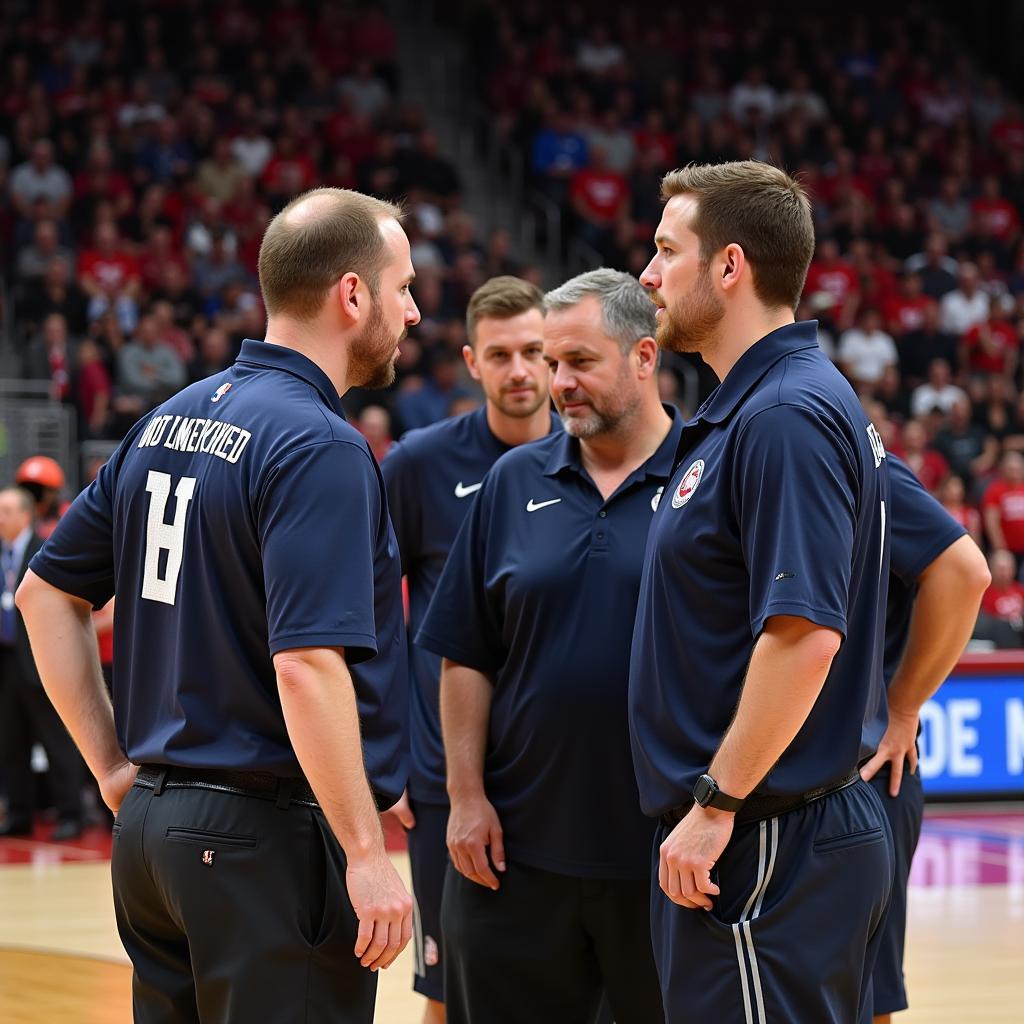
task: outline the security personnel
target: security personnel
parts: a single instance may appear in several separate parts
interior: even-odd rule
[[[26,490],[17,487],[0,490],[0,761],[7,798],[7,815],[0,827],[0,838],[33,833],[34,783],[31,760],[33,742],[40,742],[46,752],[52,799],[58,814],[57,824],[48,838],[55,841],[73,840],[82,833],[82,794],[85,772],[81,758],[42,687],[33,659],[22,617],[15,606],[14,594],[42,540],[33,530],[34,500]]]
[[[44,540],[48,538],[55,528],[60,517],[67,509],[69,503],[60,501],[60,494],[65,484],[64,474],[59,464],[52,458],[40,455],[35,455],[23,461],[16,471],[15,480],[16,485],[23,488],[33,496],[36,505],[35,514],[35,532]]]
[[[372,1021],[377,969],[392,963],[411,935],[411,901],[385,851],[377,807],[398,799],[407,778],[405,659],[398,556],[380,473],[362,436],[345,422],[339,397],[350,385],[384,386],[392,379],[397,343],[419,315],[410,294],[411,252],[394,206],[343,189],[318,189],[292,200],[268,226],[259,257],[260,280],[268,317],[266,342],[246,340],[233,367],[183,390],[134,427],[34,560],[18,595],[44,685],[95,774],[107,805],[117,812],[112,868],[119,932],[134,965],[135,1021]],[[99,667],[89,609],[102,606],[116,590],[113,714]]]
[[[927,492],[905,464],[889,454],[892,516],[890,575],[886,616],[884,677],[887,688],[887,727],[875,755],[860,771],[879,794],[893,833],[896,870],[890,905],[871,982],[875,1024],[889,1024],[891,1013],[908,1008],[903,969],[908,879],[921,828],[924,803],[916,746],[921,708],[949,675],[970,637],[990,577],[984,556],[962,527]]]
[[[551,392],[566,431],[515,449],[496,461],[458,534],[416,642],[442,656],[441,710],[451,807],[447,838],[451,861],[444,888],[442,914],[446,1007],[451,1024],[586,1023],[593,1020],[603,985],[618,1024],[656,1024],[663,1016],[650,939],[647,894],[648,859],[653,827],[641,814],[629,753],[625,706],[630,634],[648,525],[672,466],[680,425],[658,402],[653,311],[636,279],[617,271],[597,270],[574,278],[545,297],[544,356],[552,372]]]
[[[689,167],[666,174],[661,191],[667,202],[655,239],[657,252],[641,278],[658,308],[658,342],[667,350],[699,352],[722,382],[683,430],[676,469],[651,526],[633,639],[629,699],[632,747],[643,808],[662,820],[655,849],[652,922],[667,1019],[689,1024],[779,1021],[866,1022],[865,977],[871,970],[892,881],[892,841],[877,795],[856,773],[859,762],[874,753],[881,731],[862,740],[862,724],[882,699],[882,649],[889,556],[888,483],[884,449],[849,385],[817,345],[815,324],[793,321],[814,244],[810,205],[800,186],[779,169],[751,161]]]
[[[543,293],[531,283],[509,276],[491,278],[473,293],[467,308],[467,344],[462,350],[469,372],[482,386],[486,400],[484,408],[407,433],[388,453],[381,466],[410,596],[409,632],[413,636],[421,624],[459,527],[492,464],[508,450],[562,428],[559,419],[550,409],[547,365],[543,359]],[[445,840],[448,810],[439,706],[440,659],[427,649],[410,646],[412,756],[408,805],[392,809],[406,827],[415,901],[414,936],[416,947],[414,989],[426,997],[425,1024],[444,1021],[440,918],[442,891],[448,856]]]

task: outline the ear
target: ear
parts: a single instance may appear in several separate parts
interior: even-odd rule
[[[475,352],[471,345],[465,344],[462,349],[462,354],[466,365],[472,379],[477,380],[481,379],[479,370],[476,361]]]
[[[745,254],[742,248],[737,243],[730,243],[722,251],[718,264],[720,271],[722,288],[727,291],[735,288],[746,275],[747,268]]]
[[[365,287],[358,274],[350,272],[343,275],[339,280],[334,290],[334,295],[341,313],[344,318],[353,323],[359,322],[368,307],[368,296]]]
[[[646,380],[655,375],[658,367],[659,348],[655,339],[648,336],[637,341],[634,346],[633,353],[637,363],[637,376],[640,381]]]

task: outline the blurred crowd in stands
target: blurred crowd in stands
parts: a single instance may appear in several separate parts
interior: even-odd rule
[[[20,371],[24,378],[48,382],[53,395],[77,408],[80,438],[119,438],[140,415],[192,380],[207,376],[232,361],[242,338],[263,336],[264,316],[255,273],[260,240],[269,218],[297,193],[319,184],[354,188],[406,202],[423,322],[403,347],[398,390],[370,412],[368,430],[390,434],[448,415],[452,401],[470,396],[460,369],[465,300],[489,275],[529,270],[513,259],[507,233],[482,239],[461,204],[459,174],[426,125],[423,108],[399,102],[395,29],[383,10],[372,4],[285,0],[122,4],[92,0],[79,7],[44,0],[13,15],[16,5],[6,1],[0,42],[0,272],[6,277]],[[370,397],[352,396],[356,414]]]
[[[1019,353],[1024,323],[1024,106],[959,45],[956,34],[921,6],[871,24],[849,13],[783,19],[751,6],[742,19],[725,9],[666,5],[651,19],[629,5],[464,2],[434,8],[461,37],[473,88],[486,104],[492,131],[509,159],[520,159],[532,190],[562,211],[566,247],[638,275],[650,258],[663,172],[688,162],[752,158],[774,161],[799,175],[813,197],[819,243],[798,316],[819,319],[824,345],[858,391],[884,439],[991,554],[995,578],[985,613],[1020,638],[1024,622],[1024,400]],[[400,100],[396,27],[372,4],[297,0],[117,4],[88,0],[78,8],[43,0],[0,25],[0,250],[21,373],[77,409],[81,438],[116,439],[142,414],[175,390],[228,364],[243,337],[262,337],[264,319],[255,272],[259,243],[267,220],[297,192],[321,183],[406,199],[422,321],[403,345],[397,386],[386,395],[351,395],[348,406],[379,456],[402,431],[472,407],[478,400],[461,364],[466,299],[488,276],[511,272],[553,286],[516,257],[505,231],[482,238],[462,204],[460,172],[440,150],[422,107]],[[662,395],[681,404],[681,380],[666,368]]]

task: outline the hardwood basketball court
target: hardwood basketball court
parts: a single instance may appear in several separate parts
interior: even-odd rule
[[[899,1024],[1013,1024],[1021,1020],[1024,1003],[1024,805],[963,805],[929,808],[912,879],[907,965],[912,1010],[895,1018]],[[117,937],[111,905],[107,837],[94,830],[81,843],[51,844],[41,838],[0,841],[0,1018],[3,1024],[130,1024],[130,969]],[[410,946],[391,969],[380,973],[377,1021],[381,1024],[419,1024],[423,1000],[411,992],[412,951]],[[392,855],[404,878],[408,881],[408,859],[402,851]]]

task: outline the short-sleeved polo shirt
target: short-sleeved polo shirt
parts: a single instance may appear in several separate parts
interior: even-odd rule
[[[884,449],[850,387],[817,345],[815,323],[806,321],[779,328],[750,347],[683,430],[676,470],[652,523],[639,598],[631,659],[629,705],[632,749],[644,811],[655,816],[687,802],[697,777],[707,770],[735,713],[753,647],[771,616],[797,616],[840,633],[843,641],[808,720],[756,792],[768,795],[798,795],[837,780],[854,769],[861,758],[861,729],[868,708],[876,708],[880,699],[885,596],[889,571],[888,484]]]
[[[473,412],[406,433],[388,452],[380,467],[387,487],[390,511],[409,588],[409,637],[413,638],[422,623],[455,537],[489,469],[511,447],[495,436],[488,425],[486,406]],[[409,791],[414,800],[440,805],[447,804],[444,755],[439,712],[440,657],[425,648],[410,643],[409,654],[411,696],[410,713],[411,761]],[[552,412],[550,432],[561,431],[560,419]]]
[[[301,773],[280,710],[272,654],[304,647],[343,647],[353,675],[361,714],[367,773],[377,793],[397,798],[405,783],[408,765],[406,656],[398,553],[380,472],[362,436],[345,421],[340,400],[327,375],[305,356],[280,346],[247,340],[232,367],[183,390],[136,424],[94,481],[75,502],[30,567],[48,583],[100,606],[116,593],[114,687],[113,699],[118,740],[133,762],[262,771],[290,777]]]
[[[652,823],[641,814],[630,754],[625,710],[629,650],[647,530],[672,468],[681,423],[676,420],[658,450],[605,501],[582,466],[578,440],[561,433],[515,449],[500,458],[486,478],[452,549],[416,642],[437,654],[487,674],[494,686],[484,765],[484,789],[502,821],[506,854],[511,860],[558,873],[584,877],[648,878]]]

